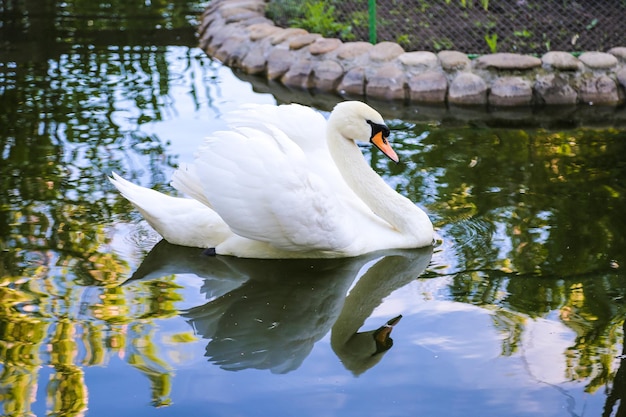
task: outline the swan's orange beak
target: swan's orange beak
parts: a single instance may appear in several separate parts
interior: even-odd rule
[[[398,156],[389,143],[386,137],[384,136],[382,131],[379,131],[372,136],[371,141],[375,146],[379,149],[389,158],[393,161],[397,163],[400,161]]]

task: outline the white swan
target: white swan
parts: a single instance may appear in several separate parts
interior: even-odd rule
[[[355,141],[371,142],[396,163],[399,159],[387,141],[389,131],[380,114],[364,103],[350,100],[336,105],[327,122],[321,115],[310,108],[294,104],[278,106],[263,105],[249,106],[229,116],[227,120],[232,130],[213,133],[200,148],[193,163],[179,168],[173,176],[172,186],[193,198],[173,197],[130,183],[114,173],[111,182],[142,214],[152,227],[171,243],[187,246],[214,248],[216,254],[253,258],[279,258],[348,257],[385,249],[414,248],[432,245],[433,227],[426,213],[388,186],[364,159]]]

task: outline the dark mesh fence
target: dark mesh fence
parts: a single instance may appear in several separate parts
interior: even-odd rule
[[[392,41],[400,44],[407,50],[437,51],[450,49],[479,54],[498,52],[511,52],[541,54],[551,50],[576,52],[597,50],[604,51],[612,47],[626,45],[626,0],[385,0],[339,0],[322,2],[314,0],[308,0],[308,4],[325,3],[326,7],[334,7],[333,17],[342,27],[341,36],[346,40],[370,40],[370,5],[375,2],[376,24],[375,36],[377,41]]]

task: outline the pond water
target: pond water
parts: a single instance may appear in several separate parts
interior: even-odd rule
[[[439,236],[433,249],[375,254],[354,259],[307,261],[261,261],[203,256],[200,251],[164,243],[105,179],[113,170],[142,185],[173,193],[168,179],[179,162],[188,161],[206,134],[224,127],[223,114],[245,103],[278,103],[273,95],[254,91],[251,84],[196,49],[191,27],[201,2],[119,2],[38,2],[18,1],[4,7],[0,58],[0,406],[3,415],[276,416],[416,416],[539,416],[622,415],[626,408],[626,356],[623,350],[626,284],[623,268],[626,263],[626,131],[613,128],[589,128],[573,123],[566,131],[534,127],[497,127],[395,116],[392,109],[384,108],[401,161],[397,166],[366,148],[365,156],[388,183],[428,211]],[[379,329],[389,321],[394,323],[391,348]]]

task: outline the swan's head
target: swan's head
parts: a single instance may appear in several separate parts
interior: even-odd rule
[[[329,120],[329,128],[337,129],[335,130],[346,139],[354,141],[369,142],[378,148],[388,157],[395,162],[398,162],[399,158],[388,142],[390,131],[381,115],[375,110],[366,104],[359,101],[346,101],[336,105],[331,114]]]

